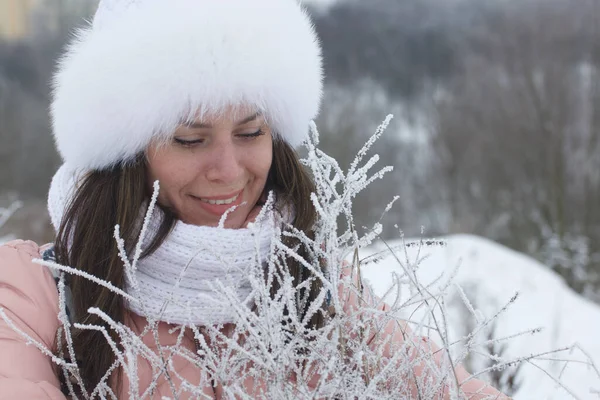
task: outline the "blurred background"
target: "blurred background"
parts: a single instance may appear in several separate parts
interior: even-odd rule
[[[600,294],[600,0],[306,0],[322,40],[327,77],[325,99],[318,122],[324,148],[345,166],[388,113],[396,116],[391,128],[373,150],[381,155],[381,164],[393,164],[396,170],[357,200],[355,213],[361,226],[376,221],[394,194],[401,197],[386,219],[385,239],[399,236],[395,224],[408,235],[444,235],[463,232],[483,236],[532,256],[559,273],[574,290],[599,303]],[[0,208],[19,198],[24,204],[0,232],[43,242],[51,240],[53,234],[44,208],[49,181],[60,162],[54,148],[48,120],[49,84],[56,59],[75,28],[94,14],[95,0],[0,0]]]
[[[396,115],[391,127],[373,150],[381,156],[380,165],[394,165],[396,170],[357,199],[355,213],[359,225],[370,225],[379,219],[387,203],[397,194],[401,197],[385,219],[384,239],[398,238],[401,232],[410,237],[467,234],[483,237],[534,258],[586,300],[600,304],[600,0],[306,0],[323,44],[327,80],[323,107],[318,122],[323,148],[347,168],[357,151],[388,113]],[[92,16],[97,2],[92,0],[0,0],[0,207],[7,207],[19,198],[23,205],[0,230],[0,238],[19,237],[48,243],[54,237],[44,203],[50,180],[61,161],[53,146],[48,115],[51,76],[57,57],[75,29]]]

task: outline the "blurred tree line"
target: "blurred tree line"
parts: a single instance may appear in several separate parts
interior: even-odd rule
[[[471,0],[456,1],[442,0],[351,0],[342,2],[317,18],[317,26],[323,38],[330,86],[345,94],[326,102],[322,119],[329,121],[332,108],[340,114],[329,123],[319,125],[329,139],[331,151],[343,160],[345,154],[352,154],[387,112],[399,111],[403,123],[394,134],[383,138],[379,150],[384,162],[396,164],[394,175],[357,202],[358,221],[372,221],[394,194],[402,196],[389,221],[396,221],[405,232],[415,236],[422,225],[428,235],[468,232],[484,236],[531,255],[561,274],[572,288],[598,302],[600,294],[600,0],[524,0],[516,2]],[[398,235],[389,225],[383,236],[390,238]]]
[[[355,153],[389,112],[397,118],[374,150],[382,157],[381,164],[394,164],[395,171],[356,200],[357,223],[371,226],[395,194],[401,198],[385,219],[384,239],[395,238],[401,230],[408,235],[436,235],[463,232],[485,236],[532,255],[560,273],[572,288],[600,302],[600,123],[600,0],[522,0],[515,2],[495,0],[341,0],[329,9],[312,9],[317,30],[322,38],[327,79],[324,102],[318,122],[324,149],[336,157],[345,168]],[[24,42],[0,42],[0,183],[0,193],[17,192],[24,201],[37,199],[43,203],[51,177],[60,161],[53,147],[48,118],[49,82],[54,63],[73,26],[94,11],[94,1],[74,3],[68,0],[46,0],[46,8],[36,15],[36,32]],[[45,27],[51,14],[55,23]]]

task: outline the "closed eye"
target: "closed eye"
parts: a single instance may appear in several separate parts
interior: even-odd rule
[[[244,138],[254,138],[265,134],[264,130],[262,128],[257,131],[252,133],[238,134],[237,136]]]
[[[194,145],[203,143],[205,139],[186,140],[178,138],[174,138],[174,141],[178,144],[185,147],[190,147]]]

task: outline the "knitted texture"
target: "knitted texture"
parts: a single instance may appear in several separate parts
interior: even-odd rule
[[[138,261],[131,278],[127,273],[125,291],[139,301],[126,303],[126,307],[137,314],[154,319],[178,324],[211,325],[226,323],[235,321],[234,309],[216,299],[215,289],[222,293],[224,288],[231,290],[243,304],[251,305],[252,292],[249,277],[259,272],[270,253],[272,239],[275,234],[275,212],[269,211],[261,214],[248,228],[232,229],[189,225],[179,221],[163,243],[154,253]],[[52,181],[48,199],[48,207],[54,227],[58,228],[68,202],[73,195],[81,173],[65,164],[57,172]],[[149,221],[148,228],[149,233],[157,231],[163,217],[158,206]],[[145,213],[141,210],[142,219]]]
[[[233,291],[241,303],[248,306],[252,305],[251,287],[249,279],[262,265],[269,255],[271,242],[274,232],[272,215],[264,217],[261,223],[254,223],[251,228],[239,229],[229,229],[189,225],[178,222],[166,241],[151,255],[139,261],[135,273],[139,291],[133,286],[137,283],[127,280],[126,291],[141,301],[127,303],[128,308],[138,314],[167,322],[180,324],[191,323],[195,325],[211,325],[234,322],[235,318],[234,311],[229,305],[216,300],[215,291],[223,292],[219,284]],[[159,228],[161,216],[155,211],[148,228],[152,232]]]

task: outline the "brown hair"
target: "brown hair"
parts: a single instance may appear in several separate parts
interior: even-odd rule
[[[150,195],[147,180],[147,169],[145,158],[142,154],[135,162],[105,170],[91,172],[83,179],[65,213],[55,241],[56,262],[74,267],[105,280],[120,288],[124,287],[124,271],[113,235],[114,225],[119,224],[127,253],[131,254],[139,234],[139,215],[141,208]],[[273,144],[273,159],[268,178],[266,190],[272,190],[277,194],[278,204],[292,205],[296,213],[292,225],[312,238],[316,214],[310,196],[314,189],[314,184],[310,176],[301,164],[297,153],[285,141],[274,139]],[[110,334],[115,335],[98,316],[88,314],[87,310],[92,306],[102,310],[116,322],[124,323],[125,311],[123,299],[105,288],[77,275],[71,275],[67,280],[73,296],[73,322],[105,326]],[[80,373],[87,390],[96,386],[115,360],[115,356],[101,332],[74,329],[72,333],[73,345]],[[299,305],[298,313],[302,316],[323,285],[295,260],[287,258],[286,262],[296,284],[310,280],[310,290],[301,297],[308,297],[308,304]],[[159,229],[151,236],[150,244],[141,257],[150,254],[161,245],[174,225],[176,218],[169,210],[165,210],[165,216]],[[323,323],[323,314],[318,313],[311,318],[309,326],[320,327]],[[308,260],[308,249],[300,247],[297,253]],[[119,367],[115,380],[119,392],[121,381],[121,370]],[[287,238],[288,246],[295,246],[298,242]],[[118,343],[116,335],[112,338]]]

